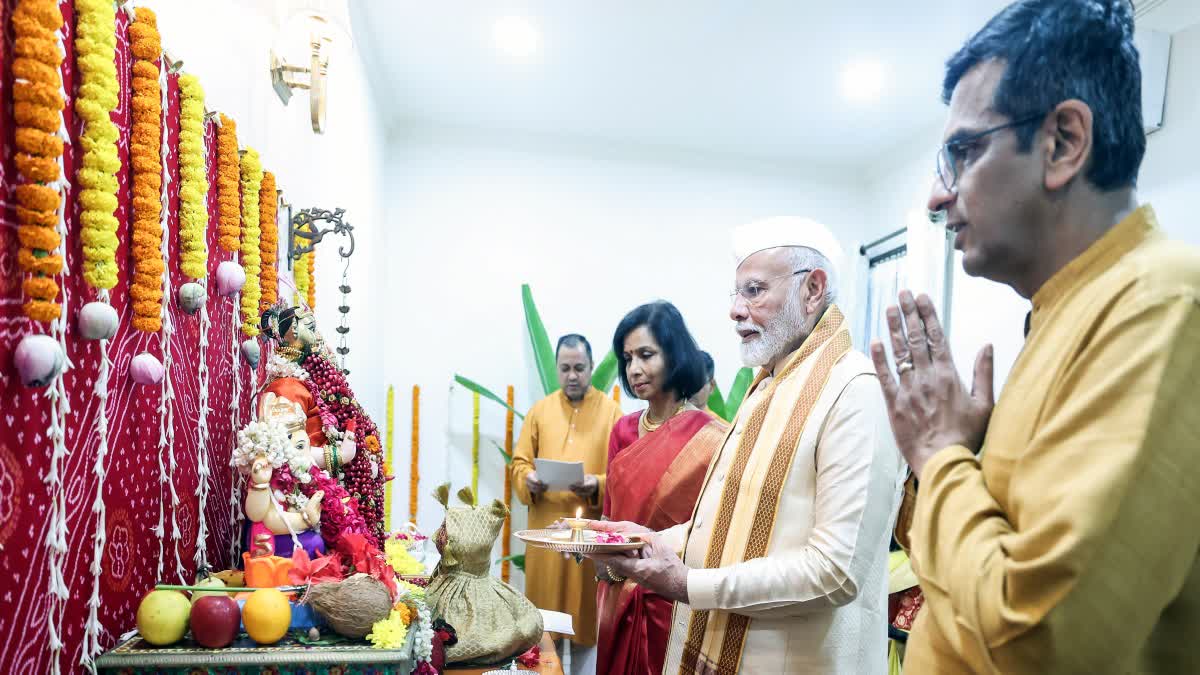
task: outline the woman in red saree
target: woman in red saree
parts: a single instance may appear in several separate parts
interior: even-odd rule
[[[661,301],[636,308],[623,319],[614,336],[614,351],[622,355],[619,376],[626,392],[648,402],[647,410],[622,417],[613,428],[610,438],[603,513],[607,519],[636,522],[658,531],[690,519],[710,459],[725,437],[727,425],[687,402],[707,381],[701,354],[675,306]],[[673,608],[673,602],[598,568],[597,602],[599,617],[597,672],[636,675],[662,673]]]

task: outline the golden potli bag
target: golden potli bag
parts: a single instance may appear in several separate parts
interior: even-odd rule
[[[445,520],[435,535],[435,542],[442,557],[426,591],[433,616],[444,620],[456,630],[458,642],[446,650],[447,663],[493,664],[508,660],[538,643],[544,633],[541,614],[528,599],[510,585],[491,575],[491,552],[508,513],[507,507],[498,499],[486,507],[477,507],[471,488],[464,488],[457,493],[464,506],[449,507],[449,484],[436,489],[435,496],[446,509]]]

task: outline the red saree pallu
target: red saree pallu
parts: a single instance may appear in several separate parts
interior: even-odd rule
[[[639,413],[627,415],[617,422],[610,438],[604,513],[608,519],[633,521],[655,530],[662,530],[686,521],[691,517],[709,462],[726,435],[727,426],[704,412],[692,410],[674,416],[653,432],[638,438]],[[662,673],[674,602],[646,590],[631,581],[618,584],[601,583],[596,591],[599,615],[598,672],[637,675]]]

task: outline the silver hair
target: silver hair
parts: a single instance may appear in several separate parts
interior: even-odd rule
[[[837,283],[836,272],[830,260],[825,256],[814,249],[801,246],[789,246],[790,261],[794,270],[805,269],[815,270],[819,269],[825,272],[827,280],[823,302],[826,307],[836,302],[837,296]],[[805,279],[807,275],[797,275],[797,279]],[[799,287],[797,283],[794,287],[798,293]]]

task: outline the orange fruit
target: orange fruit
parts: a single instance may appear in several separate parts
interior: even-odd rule
[[[291,620],[291,608],[286,595],[275,588],[265,588],[254,591],[246,601],[242,611],[242,621],[247,632],[254,641],[260,644],[273,644],[279,640],[287,633]]]

